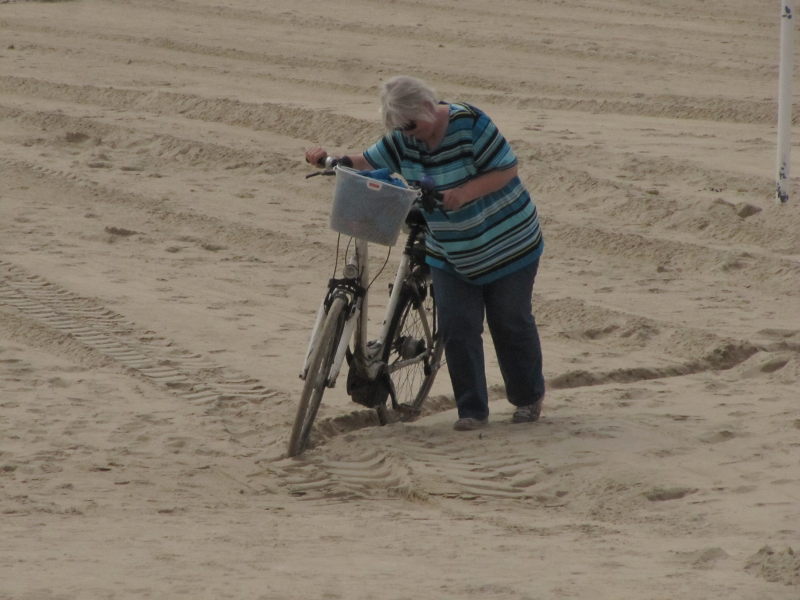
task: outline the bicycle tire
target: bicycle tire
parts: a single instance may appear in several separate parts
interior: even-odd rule
[[[419,411],[431,388],[441,363],[443,345],[439,335],[435,299],[429,273],[426,267],[418,267],[405,281],[398,304],[391,318],[387,338],[384,343],[382,359],[386,362],[399,404],[414,411]],[[399,362],[425,355],[423,360],[398,368]],[[422,323],[423,313],[430,329],[432,341],[427,340]],[[378,410],[379,420],[383,421],[387,415]]]
[[[312,352],[291,435],[288,447],[288,453],[290,457],[297,456],[305,450],[327,383],[328,375],[336,353],[342,334],[345,318],[346,299],[342,297],[335,297],[323,321],[318,342]]]

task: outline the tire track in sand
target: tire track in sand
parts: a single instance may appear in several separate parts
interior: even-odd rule
[[[436,443],[405,439],[400,447],[390,449],[361,440],[351,440],[347,442],[348,454],[328,456],[328,452],[307,455],[303,458],[277,463],[279,478],[283,487],[292,495],[309,499],[328,498],[402,497],[410,500],[427,501],[437,498],[460,498],[464,499],[489,498],[520,500],[533,497],[530,487],[536,483],[541,466],[522,453],[511,453],[501,459],[463,451],[463,442],[439,439]]]
[[[0,261],[0,304],[10,307],[25,317],[54,332],[74,340],[156,385],[192,402],[211,405],[240,401],[259,403],[281,396],[278,391],[270,389],[254,378],[217,366],[206,357],[175,347],[169,342],[149,332],[139,331],[121,316],[108,310],[89,299],[77,296],[9,262]]]

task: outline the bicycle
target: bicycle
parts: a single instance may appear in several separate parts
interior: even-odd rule
[[[357,403],[376,410],[379,424],[386,425],[390,419],[387,404],[390,399],[392,409],[401,420],[409,420],[419,415],[441,363],[443,348],[439,334],[434,295],[429,268],[425,262],[425,238],[427,227],[422,210],[437,210],[437,194],[430,183],[424,181],[413,190],[416,196],[405,218],[407,234],[403,252],[390,291],[380,334],[376,339],[367,341],[367,301],[371,283],[368,270],[368,239],[352,236],[353,252],[349,257],[345,254],[341,276],[329,279],[328,290],[317,313],[300,378],[305,380],[288,447],[288,456],[295,456],[305,451],[325,389],[334,387],[345,359],[348,365],[347,394]],[[323,171],[314,174],[343,176],[355,173],[345,159],[326,157]],[[337,245],[337,269],[339,249]]]

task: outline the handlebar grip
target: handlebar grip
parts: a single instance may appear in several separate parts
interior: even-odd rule
[[[321,168],[328,169],[332,169],[338,165],[348,167],[352,167],[353,163],[351,159],[347,156],[336,157],[328,155],[317,161],[317,166]]]

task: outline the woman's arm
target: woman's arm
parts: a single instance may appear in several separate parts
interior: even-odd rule
[[[476,199],[501,189],[510,181],[517,176],[517,166],[515,165],[507,169],[493,171],[470,180],[461,186],[443,191],[443,205],[446,210],[455,210]]]
[[[356,154],[354,155],[346,155],[351,160],[354,169],[359,170],[370,170],[374,167],[364,158],[363,154]]]

